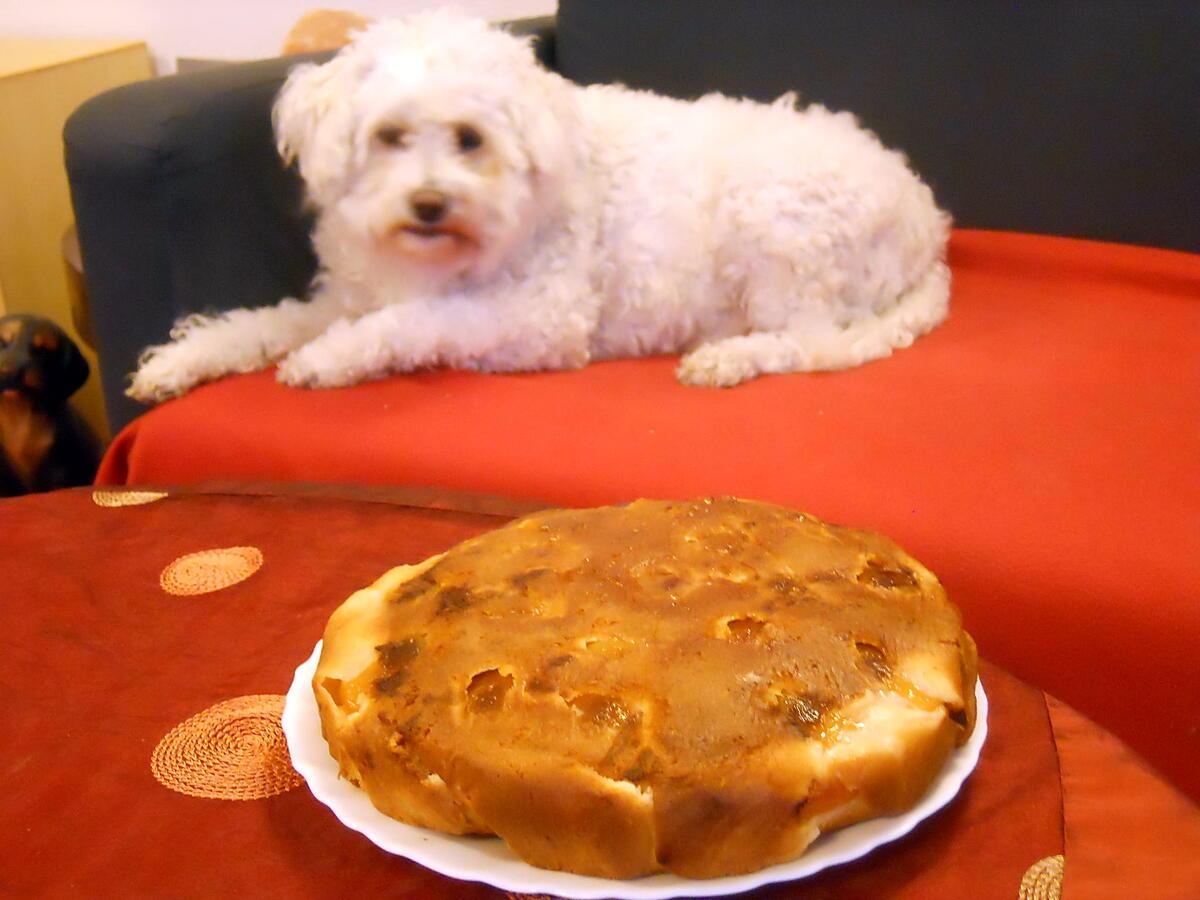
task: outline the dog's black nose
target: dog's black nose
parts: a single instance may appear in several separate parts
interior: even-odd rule
[[[422,189],[413,193],[410,198],[410,202],[413,212],[419,221],[426,225],[433,225],[445,218],[449,205],[449,199],[439,191],[428,189]]]

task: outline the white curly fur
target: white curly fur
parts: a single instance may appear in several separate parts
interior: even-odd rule
[[[278,363],[278,379],[292,385],[331,387],[432,366],[508,371],[577,367],[603,358],[683,352],[677,377],[690,384],[729,386],[765,373],[845,368],[885,356],[938,324],[948,312],[949,272],[943,261],[950,221],[899,153],[886,149],[850,115],[814,105],[798,111],[792,94],[768,105],[714,95],[689,103],[614,86],[578,87],[537,66],[528,43],[478,21],[436,12],[372,26],[328,63],[294,68],[275,106],[275,128],[283,158],[296,159],[319,218],[313,239],[322,266],[308,300],[184,319],[171,331],[172,342],[145,351],[128,393],[147,402],[173,397],[201,382]],[[414,219],[413,192],[435,190],[449,203],[449,217],[432,229]],[[464,125],[483,139],[479,147],[459,145]]]

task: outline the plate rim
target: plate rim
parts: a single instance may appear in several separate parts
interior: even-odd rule
[[[977,708],[975,729],[966,743],[954,750],[921,799],[910,809],[895,816],[873,818],[822,836],[816,843],[838,841],[828,858],[813,859],[808,850],[798,858],[744,874],[708,879],[689,879],[666,872],[637,879],[618,880],[538,868],[521,860],[504,847],[518,876],[512,881],[508,872],[465,867],[425,853],[423,844],[445,847],[449,842],[482,841],[504,843],[500,837],[461,837],[412,826],[386,816],[374,807],[366,793],[343,780],[321,732],[319,714],[311,684],[324,641],[318,640],[310,656],[297,667],[285,698],[282,725],[292,763],[313,796],[345,826],[358,833],[385,852],[402,857],[446,877],[485,884],[507,891],[551,894],[576,900],[668,900],[676,897],[729,896],[772,884],[797,881],[865,856],[884,844],[896,841],[939,812],[954,799],[977,766],[988,731],[988,699],[978,674],[975,689]],[[376,823],[380,828],[412,830],[414,845],[401,848],[371,829]],[[355,811],[341,802],[342,787],[356,791],[365,807]],[[325,751],[321,759],[308,758],[319,751]]]

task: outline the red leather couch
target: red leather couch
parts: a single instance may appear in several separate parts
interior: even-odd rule
[[[1195,798],[1200,795],[1200,379],[1200,255],[1067,239],[959,230],[952,241],[953,297],[949,321],[892,358],[842,373],[767,377],[727,391],[683,387],[673,379],[673,358],[607,362],[576,371],[512,376],[435,371],[327,392],[281,387],[268,372],[230,378],[163,405],[131,423],[112,443],[98,477],[101,484],[175,484],[229,479],[434,485],[575,506],[635,498],[732,494],[793,505],[834,521],[877,529],[893,537],[940,575],[986,657],[1077,707],[1120,736]]]

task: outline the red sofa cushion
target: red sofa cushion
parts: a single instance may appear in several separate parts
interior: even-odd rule
[[[831,520],[881,530],[939,573],[986,656],[1099,720],[1200,796],[1200,692],[1196,691],[1200,633],[1200,255],[1055,238],[959,230],[952,238],[953,297],[948,322],[892,358],[842,373],[766,377],[727,391],[680,386],[673,377],[674,359],[661,358],[598,363],[579,371],[517,375],[433,371],[340,390],[305,391],[279,386],[270,372],[225,379],[155,409],[129,426],[112,444],[98,478],[102,484],[170,484],[225,479],[329,481],[437,485],[583,506],[632,498],[732,494],[790,504]]]

